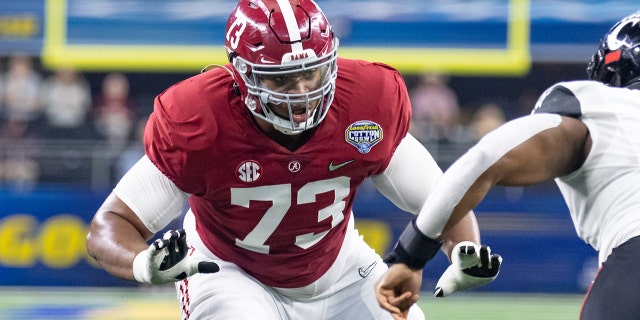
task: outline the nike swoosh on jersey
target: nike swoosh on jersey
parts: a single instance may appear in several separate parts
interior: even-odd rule
[[[354,159],[341,163],[337,164],[334,165],[333,160],[329,165],[329,171],[331,172],[339,169],[355,161]]]
[[[360,267],[358,270],[359,274],[362,278],[366,278],[377,264],[377,261],[374,261],[374,262],[365,268],[366,267]]]

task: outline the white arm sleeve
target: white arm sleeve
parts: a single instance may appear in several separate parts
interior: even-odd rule
[[[440,181],[420,212],[416,222],[418,228],[428,237],[435,239],[440,236],[454,208],[481,174],[508,152],[541,131],[558,126],[562,121],[560,116],[555,114],[535,114],[510,121],[483,137],[479,142],[447,169]]]
[[[151,162],[149,158],[145,155],[125,174],[116,186],[113,191],[124,203],[128,205],[141,220],[149,230],[155,233],[159,231],[166,226],[174,219],[180,216],[183,212],[189,195],[181,190],[170,180]]]
[[[388,166],[384,172],[376,176],[372,176],[372,180],[379,191],[392,202],[401,209],[413,214],[417,214],[439,178],[443,172],[423,145],[409,134],[403,139],[397,148]]]

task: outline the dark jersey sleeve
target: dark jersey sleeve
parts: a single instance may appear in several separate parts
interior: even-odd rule
[[[552,113],[574,118],[580,118],[582,115],[581,103],[574,93],[567,87],[560,84],[557,84],[546,90],[541,96],[537,102],[531,114],[544,113]]]

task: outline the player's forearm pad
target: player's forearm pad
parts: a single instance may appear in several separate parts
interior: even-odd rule
[[[416,220],[415,217],[405,229],[401,235],[393,250],[384,260],[388,265],[398,263],[402,263],[406,265],[411,269],[418,270],[423,269],[427,262],[433,258],[440,248],[442,243],[423,234],[418,228],[416,224]]]

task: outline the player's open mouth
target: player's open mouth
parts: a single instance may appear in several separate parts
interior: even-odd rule
[[[292,111],[292,120],[297,123],[302,123],[306,121],[310,117],[312,110],[307,110],[309,111],[308,113],[306,108],[294,108]]]

